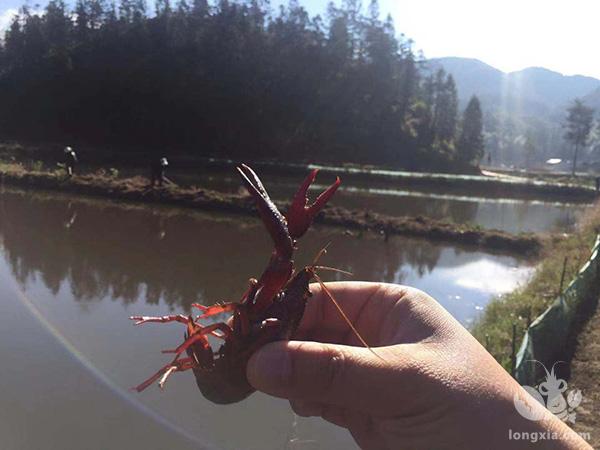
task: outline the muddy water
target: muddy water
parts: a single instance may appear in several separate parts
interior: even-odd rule
[[[295,418],[287,403],[258,393],[234,406],[216,406],[202,399],[190,373],[175,375],[164,393],[152,387],[140,395],[126,390],[167,362],[158,350],[172,347],[182,339],[182,329],[178,324],[135,327],[126,319],[130,314],[153,315],[188,312],[191,302],[207,303],[240,297],[248,277],[258,275],[268,258],[272,245],[257,220],[236,217],[212,216],[169,209],[153,209],[39,193],[31,194],[13,190],[0,192],[0,295],[3,306],[0,325],[0,356],[4,364],[0,381],[0,447],[9,449],[78,448],[186,449],[191,448],[251,449],[355,449],[348,432],[319,420]],[[303,239],[298,264],[309,261],[326,242],[332,242],[326,263],[353,272],[358,279],[412,284],[431,293],[459,320],[468,325],[493,295],[512,289],[532,271],[524,261],[398,237],[385,242],[378,236],[348,237],[331,228],[316,228]]]
[[[464,224],[469,223],[490,229],[497,229],[509,232],[564,232],[572,230],[575,223],[590,205],[579,203],[554,202],[549,200],[529,200],[509,198],[487,198],[484,192],[467,192],[423,191],[400,189],[395,188],[392,182],[372,182],[368,183],[351,180],[344,182],[335,197],[335,204],[351,209],[368,210],[378,213],[394,216],[422,216]],[[169,176],[179,184],[186,185],[195,184],[223,191],[236,192],[240,185],[239,180],[232,171],[220,174],[199,172],[170,171]],[[291,198],[299,182],[299,177],[277,176],[269,176],[268,190],[274,198],[284,200]],[[325,185],[315,185],[313,189],[324,189]],[[323,183],[329,181],[324,178],[319,179]]]

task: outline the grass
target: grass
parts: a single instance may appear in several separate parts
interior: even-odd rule
[[[511,354],[513,325],[516,325],[517,351],[528,325],[555,300],[560,290],[560,283],[565,257],[567,261],[563,288],[566,287],[589,257],[597,235],[600,230],[600,202],[581,220],[575,232],[567,236],[558,237],[547,243],[542,259],[534,274],[528,283],[512,292],[493,299],[486,308],[483,314],[473,326],[472,333],[508,371],[511,366]]]
[[[54,176],[56,177],[65,176],[65,170],[58,167],[52,170],[45,169],[43,161],[35,160],[27,163],[8,160],[0,160],[0,173],[4,173],[16,176],[23,176],[29,173],[36,174],[43,174],[49,176]]]

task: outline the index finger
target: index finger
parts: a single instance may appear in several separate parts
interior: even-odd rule
[[[381,283],[359,282],[326,282],[327,288],[354,326],[369,345],[376,345],[376,340],[378,333],[378,327],[385,319],[398,300],[405,295],[406,287]],[[361,345],[359,339],[355,336],[350,327],[331,300],[318,283],[314,283],[310,285],[311,296],[307,302],[305,311],[294,339],[301,340],[313,340],[329,343],[344,343],[354,345]]]

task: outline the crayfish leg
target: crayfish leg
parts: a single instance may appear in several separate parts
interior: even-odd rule
[[[146,389],[151,385],[158,379],[163,377],[167,371],[173,367],[177,368],[177,371],[181,371],[191,369],[195,366],[195,361],[191,358],[185,358],[177,361],[177,359],[168,364],[164,366],[158,371],[149,378],[137,386],[132,389],[138,392],[141,392]]]
[[[218,331],[222,332],[224,336],[214,335],[217,337],[228,339],[232,334],[232,330],[226,323],[217,323],[205,327],[197,328],[192,335],[191,335],[179,346],[175,349],[162,351],[162,353],[174,353],[179,355],[188,349],[192,345],[198,342],[202,343],[204,347],[209,346],[206,336],[208,334],[213,334],[214,331]]]
[[[235,310],[236,304],[232,303],[219,304],[208,306],[208,307],[194,302],[191,306],[195,308],[199,309],[204,313],[197,317],[197,319],[204,319],[222,313],[231,312]]]
[[[141,325],[147,323],[166,323],[175,321],[186,324],[190,321],[189,317],[182,315],[168,315],[164,316],[132,316],[128,319],[135,321],[135,325]]]
[[[260,311],[269,306],[275,297],[289,280],[293,272],[293,261],[280,258],[274,253],[271,258],[267,267],[261,276],[259,282],[259,288],[256,293],[252,307],[256,310]]]
[[[239,302],[242,304],[246,303],[248,300],[253,301],[256,295],[257,291],[259,287],[259,283],[257,279],[255,278],[250,278],[248,281],[248,288],[242,297],[241,301]]]
[[[175,372],[180,372],[192,369],[195,367],[195,362],[190,358],[186,358],[179,361],[177,365],[173,365],[166,370],[159,381],[158,384],[161,389],[163,390],[168,378]]]

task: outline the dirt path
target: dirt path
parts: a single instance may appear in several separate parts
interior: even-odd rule
[[[575,355],[571,364],[571,377],[569,383],[569,389],[581,389],[583,396],[583,402],[577,410],[577,419],[574,429],[579,432],[590,433],[591,437],[590,444],[593,448],[600,449],[600,306],[584,327],[579,337]]]

